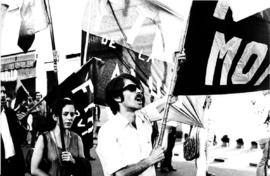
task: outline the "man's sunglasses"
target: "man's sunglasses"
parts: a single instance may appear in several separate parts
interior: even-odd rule
[[[140,90],[142,90],[140,86],[134,84],[130,84],[128,85],[121,90],[123,91],[128,90],[132,92],[135,92],[137,88]]]

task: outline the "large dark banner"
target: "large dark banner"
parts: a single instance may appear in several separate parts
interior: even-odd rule
[[[111,79],[118,75],[122,73],[134,73],[146,86],[150,74],[150,70],[151,62],[146,62],[138,59],[138,53],[124,47],[116,43],[111,44],[114,41],[108,40],[104,40],[104,38],[90,34],[89,37],[88,49],[87,56],[87,60],[91,60],[91,59],[95,58],[99,60],[104,63],[104,67],[103,71],[98,74],[92,76],[95,78],[97,84],[94,84],[95,89],[94,98],[94,103],[102,105],[105,105],[105,94],[104,96],[106,86]],[[86,34],[84,31],[82,34],[83,41],[82,39],[82,48],[84,49],[85,40]]]
[[[152,60],[147,61],[147,56],[139,54],[131,49],[125,47],[110,40],[91,34],[89,34],[89,40],[87,54],[87,60],[90,60],[94,58],[100,61],[104,64],[103,67],[103,72],[99,71],[99,74],[92,75],[95,81],[94,87],[95,91],[93,97],[93,103],[101,105],[105,105],[105,90],[106,86],[111,79],[122,73],[128,73],[132,74],[137,77],[141,81],[143,85],[146,98],[146,103],[149,103],[151,94],[165,94],[165,86],[170,80],[171,74],[167,73],[171,71],[172,66],[166,62],[157,60],[154,61]],[[85,42],[86,32],[82,31],[82,50],[85,46]],[[153,71],[157,73],[156,75],[152,75]],[[155,63],[155,67],[153,67],[153,62]],[[157,66],[158,70],[154,70]]]
[[[81,135],[84,145],[84,147],[91,148],[93,144],[93,119],[92,108],[94,108],[93,99],[94,101],[94,85],[99,84],[97,79],[95,79],[96,75],[100,75],[102,73],[104,65],[102,61],[93,58],[92,60],[88,62],[83,66],[82,66],[80,70],[72,74],[67,78],[58,86],[58,91],[57,88],[52,89],[47,95],[45,99],[47,103],[50,107],[54,106],[55,101],[57,96],[58,98],[70,97],[76,105],[76,109],[79,115],[75,118],[72,129],[76,132]]]
[[[217,6],[217,1],[194,1],[191,8],[189,24],[185,44],[186,60],[178,72],[178,77],[174,93],[176,95],[186,95],[219,94],[245,92],[269,89],[269,77],[270,68],[269,64],[270,56],[270,9],[254,15],[237,22],[233,22],[231,9],[227,6]]]

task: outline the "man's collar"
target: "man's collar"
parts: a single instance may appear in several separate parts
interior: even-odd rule
[[[113,120],[116,120],[118,124],[119,125],[123,127],[125,127],[130,123],[123,115],[118,112],[114,117],[115,119]]]
[[[125,127],[130,124],[131,126],[131,122],[128,121],[123,115],[118,112],[114,117],[117,122],[120,126]],[[135,115],[136,117],[134,118],[138,118],[143,122],[147,120],[145,116],[144,118],[143,112],[142,114],[140,111],[136,111]]]

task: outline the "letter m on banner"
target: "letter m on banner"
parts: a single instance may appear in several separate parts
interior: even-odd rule
[[[217,94],[236,93],[256,91],[269,89],[270,85],[270,7],[258,13],[249,16],[238,21],[234,21],[233,17],[237,12],[231,10],[232,8],[221,0],[219,1],[193,1],[190,13],[189,25],[187,32],[185,45],[186,61],[178,72],[178,76],[173,95],[194,95]]]

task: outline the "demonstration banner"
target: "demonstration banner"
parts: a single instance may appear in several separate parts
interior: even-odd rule
[[[94,85],[99,84],[97,79],[95,79],[96,75],[102,75],[103,67],[103,62],[94,58],[88,62],[83,66],[82,66],[80,70],[75,73],[73,73],[67,78],[58,86],[58,90],[56,90],[57,87],[49,92],[45,98],[46,102],[50,107],[54,106],[55,101],[55,97],[63,98],[66,97],[70,97],[76,105],[77,115],[73,123],[72,129],[76,132],[81,135],[83,142],[85,150],[88,150],[89,155],[89,148],[91,148],[93,144],[93,131],[94,125],[93,127],[94,122],[93,117],[93,108],[96,106],[93,104],[94,96]],[[55,95],[58,93],[60,95]]]
[[[194,95],[217,94],[234,93],[254,91],[269,89],[270,85],[269,79],[270,65],[269,66],[270,56],[270,10],[269,8],[261,12],[243,19],[239,21],[235,22],[232,17],[233,12],[229,6],[222,3],[225,1],[194,1],[191,8],[189,24],[185,44],[186,60],[178,72],[178,77],[174,91],[174,95]]]
[[[90,39],[91,43],[89,43],[88,52],[87,56],[90,60],[93,59],[98,59],[104,64],[102,68],[103,71],[98,74],[93,75],[94,79],[97,84],[94,84],[94,88],[95,92],[93,96],[94,97],[93,102],[100,105],[105,105],[105,94],[104,94],[106,86],[111,79],[122,73],[130,73],[137,77],[137,78],[141,80],[143,86],[145,91],[146,101],[150,103],[150,93],[157,92],[157,90],[148,86],[151,74],[151,62],[146,62],[140,59],[139,58],[139,54],[130,49],[124,47],[120,45],[115,43],[113,48],[109,46],[111,41],[107,40],[108,43],[103,43],[101,37],[90,35]],[[159,71],[166,73],[166,69],[171,67],[166,63],[161,61],[156,61],[157,64],[160,64]],[[160,83],[160,91],[165,89]],[[165,81],[168,75],[164,76]],[[151,91],[148,90],[151,88]]]
[[[103,77],[102,84],[106,83],[117,73],[127,72],[137,76],[142,81],[145,86],[145,93],[159,98],[166,93],[171,79],[173,59],[174,52],[179,51],[189,11],[191,4],[191,0],[179,1],[170,0],[166,1],[162,0],[136,1],[113,0],[105,1],[91,0],[87,6],[85,11],[82,34],[82,63],[94,57],[101,59],[105,62],[105,71]],[[101,87],[96,93],[95,98],[95,103],[104,104],[100,95],[104,94]],[[87,48],[86,57],[83,56]],[[146,101],[149,100],[146,96]]]
[[[21,20],[21,24],[19,32],[18,45],[22,50],[26,53],[33,43],[35,38],[35,33],[36,33],[43,30],[48,26],[50,22],[48,14],[45,0],[24,0],[20,9]]]

